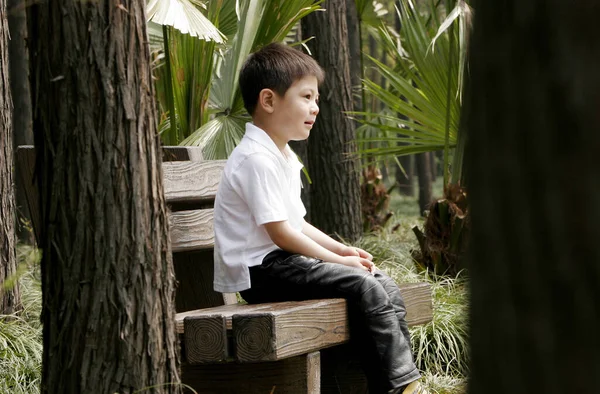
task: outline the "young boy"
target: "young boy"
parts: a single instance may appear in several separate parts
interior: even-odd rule
[[[420,375],[413,362],[403,300],[395,282],[374,267],[371,255],[362,249],[346,246],[334,240],[304,220],[306,211],[300,198],[302,165],[287,144],[291,140],[307,139],[318,114],[318,87],[324,78],[324,72],[314,59],[299,51],[280,44],[270,44],[248,57],[240,72],[239,82],[245,106],[252,117],[252,123],[247,123],[244,137],[228,159],[216,197],[214,212],[215,250],[215,290],[222,292],[241,292],[241,296],[250,303],[330,298],[346,298],[348,302],[351,336],[365,368],[371,394],[388,393],[425,393],[417,381]]]

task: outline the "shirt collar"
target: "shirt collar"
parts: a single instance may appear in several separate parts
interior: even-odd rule
[[[295,154],[291,149],[287,143],[285,147],[286,153],[290,160],[286,160],[283,153],[279,149],[275,143],[264,130],[248,122],[246,126],[245,136],[256,142],[278,157],[283,163],[286,163],[295,169],[300,169],[304,167]]]

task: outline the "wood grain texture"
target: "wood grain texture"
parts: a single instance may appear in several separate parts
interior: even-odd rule
[[[263,363],[246,363],[242,364],[234,363],[225,364],[191,365],[184,363],[182,367],[182,380],[198,393],[209,394],[320,394],[320,352],[311,353],[273,362]],[[187,393],[192,393],[188,389]]]
[[[409,327],[422,324],[429,322],[433,319],[433,313],[432,298],[431,285],[427,283],[406,283],[399,285],[400,290],[406,306],[407,312],[406,320]]]
[[[171,212],[169,214],[170,236],[173,252],[192,251],[197,250],[210,249],[214,248],[213,212],[213,208],[212,209],[198,210]]]
[[[272,310],[263,309],[232,315],[232,326],[236,360],[242,362],[265,361],[282,359],[311,351],[346,342],[349,338],[346,302],[342,299],[320,300],[272,304]]]
[[[168,203],[205,201],[214,200],[225,162],[224,160],[210,160],[212,161],[189,162],[171,162],[163,163],[163,179],[165,190],[165,195]]]
[[[176,326],[178,334],[183,334],[184,330],[184,319],[192,316],[196,318],[208,317],[216,315],[223,316],[226,320],[226,326],[229,331],[232,327],[232,317],[234,314],[247,313],[251,311],[264,310],[271,308],[272,304],[235,304],[233,305],[225,305],[216,307],[194,310],[178,313],[176,315]]]
[[[225,317],[218,315],[197,317],[195,316],[186,316],[183,322],[184,328],[183,343],[182,345],[185,350],[185,355],[187,360],[190,364],[220,362],[225,361],[229,356],[226,323]]]

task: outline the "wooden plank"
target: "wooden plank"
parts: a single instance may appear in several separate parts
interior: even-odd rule
[[[37,178],[35,178],[36,162],[36,152],[34,146],[30,145],[23,145],[17,147],[16,158],[17,177],[18,175],[25,189],[25,194],[29,211],[35,238],[38,245],[40,244],[41,230],[41,211]]]
[[[183,344],[182,343],[186,361],[192,364],[221,362],[227,360],[229,354],[226,324],[226,319],[220,315],[205,316],[199,317],[191,315],[184,318],[183,323],[184,327]]]
[[[407,283],[399,285],[400,290],[406,306],[407,312],[406,320],[409,327],[422,324],[429,322],[433,319],[433,311],[431,285],[428,283]]]
[[[203,160],[203,155],[201,147],[182,146],[162,146],[163,156],[163,162],[184,161],[199,161]]]
[[[167,162],[162,164],[163,172],[163,181],[167,203],[194,202],[207,201],[214,200],[223,169],[226,161],[222,160],[210,160],[212,161],[190,162]]]
[[[204,318],[216,315],[222,316],[225,320],[227,329],[231,331],[232,325],[232,317],[234,314],[245,313],[258,310],[268,310],[273,305],[267,303],[265,304],[243,304],[225,305],[216,307],[194,310],[178,313],[176,315],[176,329],[179,334],[184,334],[184,321],[187,317]]]
[[[204,209],[200,210],[193,210],[187,211],[169,212],[170,238],[173,252],[201,250],[214,248],[213,211],[213,209]]]
[[[269,361],[281,359],[305,353],[348,341],[349,337],[346,302],[342,299],[320,300],[272,304],[274,309],[269,312],[265,309],[232,315],[232,328],[236,359],[241,362]]]
[[[248,363],[240,364],[236,363],[220,364],[196,365],[182,364],[182,382],[190,387],[198,393],[209,394],[319,394],[321,376],[319,351],[269,363]],[[189,389],[185,393],[192,393]]]

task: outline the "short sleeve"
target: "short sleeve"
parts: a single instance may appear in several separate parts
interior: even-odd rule
[[[262,154],[254,154],[247,157],[238,167],[234,172],[232,179],[232,184],[242,197],[247,204],[258,226],[267,223],[288,220],[288,216],[281,187],[282,183],[281,177],[276,164],[268,155]]]

